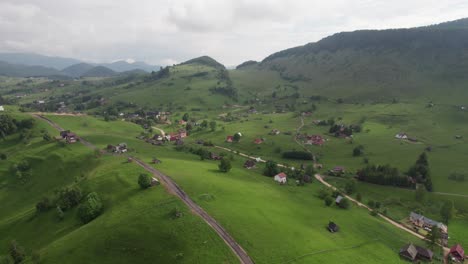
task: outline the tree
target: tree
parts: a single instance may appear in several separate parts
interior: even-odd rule
[[[69,188],[68,187],[61,190],[59,192],[57,201],[57,205],[61,207],[62,210],[66,210],[75,206],[78,205],[82,197],[82,194],[80,189],[76,186]]]
[[[232,167],[230,162],[229,159],[225,158],[223,158],[220,160],[220,164],[218,165],[219,169],[221,172],[225,172],[225,173],[230,171]]]
[[[206,129],[208,126],[208,121],[207,120],[203,120],[200,125],[201,128]]]
[[[433,249],[434,247],[437,243],[441,236],[441,234],[439,228],[436,226],[434,226],[429,233],[428,233],[426,237],[429,245]]]
[[[233,141],[235,142],[239,142],[241,138],[241,137],[240,133],[235,133],[233,137]]]
[[[149,175],[143,173],[139,175],[138,182],[139,186],[143,189],[146,189],[150,187],[151,185],[151,179]]]
[[[93,192],[89,194],[88,194],[84,203],[82,203],[78,209],[78,215],[81,220],[83,223],[87,223],[91,221],[101,214],[101,213],[103,209],[103,205],[100,198],[98,194],[94,192]]]
[[[216,129],[217,125],[218,124],[214,121],[212,121],[209,123],[210,129],[213,133]]]
[[[187,113],[185,113],[182,118],[182,121],[183,119],[186,123],[189,119],[189,114]]]
[[[455,211],[455,209],[452,201],[445,201],[443,205],[440,210],[440,214],[444,223],[445,223],[448,225],[450,219],[452,219],[454,215]]]
[[[50,134],[46,133],[43,135],[43,140],[46,141],[51,141],[52,138],[51,138]]]
[[[346,194],[350,195],[351,194],[355,192],[356,190],[356,184],[355,180],[351,180],[353,179],[349,180],[348,180],[345,185],[345,190]]]
[[[15,264],[20,263],[25,259],[26,255],[24,248],[19,245],[15,240],[14,240],[10,242],[9,249],[9,253],[13,260]]]
[[[50,201],[47,197],[43,197],[36,205],[36,208],[37,212],[44,212],[50,209],[51,205]]]
[[[271,177],[277,175],[279,173],[279,169],[277,163],[273,161],[267,161],[265,165],[264,174],[265,176],[269,176]]]
[[[364,152],[363,153],[364,147],[361,145],[358,146],[353,149],[353,155],[354,157],[361,156]]]
[[[351,204],[350,203],[348,199],[344,198],[338,203],[340,204],[338,204],[340,208],[347,209],[349,208]]]
[[[324,202],[326,206],[331,206],[332,202],[333,204],[333,198],[331,196],[327,196],[324,198]]]

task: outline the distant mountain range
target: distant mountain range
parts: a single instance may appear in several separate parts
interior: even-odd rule
[[[88,76],[90,75],[95,76],[97,72],[103,74],[106,76],[111,76],[123,72],[128,72],[137,70],[146,72],[157,71],[159,70],[161,66],[155,65],[150,65],[143,62],[139,62],[129,63],[125,61],[118,61],[111,63],[102,63],[98,64],[90,63],[86,63],[79,60],[70,58],[55,57],[26,53],[0,53],[0,75],[20,77],[39,76],[49,77],[53,76],[76,77]],[[86,72],[91,71],[89,74]]]

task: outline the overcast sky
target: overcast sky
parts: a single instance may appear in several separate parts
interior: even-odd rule
[[[422,26],[462,18],[468,15],[468,0],[385,0],[379,1],[361,0],[204,0],[5,0],[0,0],[0,52],[32,52],[49,55],[70,57],[97,62],[107,62],[122,59],[142,60],[154,64],[169,64],[181,62],[197,56],[208,55],[226,65],[236,65],[247,60],[260,60],[272,53],[284,49],[316,41],[333,33],[361,29],[378,29]]]

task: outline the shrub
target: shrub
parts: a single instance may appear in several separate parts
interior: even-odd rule
[[[138,179],[138,183],[139,185],[142,189],[146,189],[150,187],[151,185],[151,179],[149,175],[147,174],[140,174]]]
[[[15,240],[14,240],[10,242],[9,249],[9,254],[12,258],[15,264],[17,263],[21,263],[25,259],[26,255],[24,248],[18,244]]]
[[[4,153],[0,153],[0,160],[6,160],[7,159],[7,155]]]
[[[332,206],[330,205],[334,202],[333,201],[332,197],[328,196],[327,195],[324,199],[324,202],[326,206]]]
[[[346,195],[347,194],[349,195],[355,192],[356,190],[356,184],[355,180],[351,180],[347,181],[344,188],[345,188]]]
[[[347,209],[349,208],[351,204],[350,203],[348,199],[344,198],[338,203],[340,204],[338,204],[340,208]]]
[[[271,177],[277,175],[279,173],[279,169],[277,163],[273,161],[267,161],[265,165],[264,174],[265,176],[269,176]]]
[[[103,206],[100,198],[97,193],[93,192],[89,194],[88,194],[84,203],[79,206],[78,211],[78,215],[81,220],[83,223],[87,223],[91,221],[100,215],[103,209]]]
[[[51,204],[49,199],[47,197],[43,197],[41,201],[40,201],[36,204],[36,208],[37,212],[44,212],[50,209],[51,208]]]
[[[72,187],[70,188],[65,188],[59,191],[57,202],[57,204],[62,210],[66,210],[75,206],[78,205],[82,197],[82,195],[81,190],[77,187]]]
[[[318,191],[318,197],[323,200],[327,197],[330,197],[331,195],[330,190],[327,188],[328,189],[322,188]]]
[[[221,172],[225,172],[225,173],[230,171],[232,167],[230,162],[229,159],[223,158],[220,161],[220,165],[219,163],[218,167]]]

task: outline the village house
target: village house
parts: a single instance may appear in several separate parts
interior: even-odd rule
[[[409,219],[413,225],[423,228],[427,228],[431,229],[435,226],[439,228],[443,234],[448,232],[447,226],[442,223],[433,220],[422,215],[418,214],[414,212],[411,212],[410,215]]]
[[[340,195],[338,195],[335,200],[336,205],[339,205],[344,198],[345,197],[343,197]]]
[[[160,182],[157,178],[153,177],[152,176],[151,182],[151,186],[159,185],[160,183]]]
[[[180,129],[178,130],[179,138],[184,138],[188,136],[187,131],[184,129]]]
[[[249,169],[255,168],[256,166],[256,162],[254,160],[248,159],[250,160],[246,160],[244,164],[244,168]]]
[[[222,158],[222,157],[213,152],[211,152],[210,155],[210,159],[215,160],[221,160]]]
[[[179,120],[178,124],[179,122],[179,125],[185,125],[188,123],[184,120]]]
[[[327,228],[330,231],[328,232],[334,233],[339,231],[339,226],[335,223],[331,221],[330,221]]]
[[[465,254],[464,250],[459,243],[450,248],[449,255],[448,255],[450,259],[454,262],[463,263],[465,258]]]
[[[77,142],[78,138],[76,134],[72,133],[68,130],[66,131],[62,131],[60,132],[60,136],[61,136],[63,140],[64,138],[66,142],[70,144]]]
[[[273,129],[270,133],[270,135],[279,135],[280,133],[281,132],[277,129]]]
[[[277,182],[281,184],[285,184],[287,181],[287,175],[283,172],[280,173],[274,176],[274,180]]]
[[[335,167],[331,170],[330,171],[331,174],[336,175],[340,175],[344,173],[345,173],[345,168],[341,166],[337,166]]]
[[[399,133],[395,135],[395,138],[398,139],[408,139],[408,137],[406,133]]]
[[[399,254],[401,257],[411,261],[421,260],[424,261],[432,261],[433,256],[433,252],[429,249],[417,246],[415,246],[415,245],[411,243],[406,245],[400,249]]]
[[[254,140],[254,144],[262,144],[263,143],[263,139],[257,138]]]
[[[323,137],[319,135],[313,135],[311,136],[306,136],[306,139],[305,144],[321,146],[323,145],[325,141]]]
[[[233,136],[227,136],[226,138],[226,142],[231,143],[233,142],[234,138]]]

